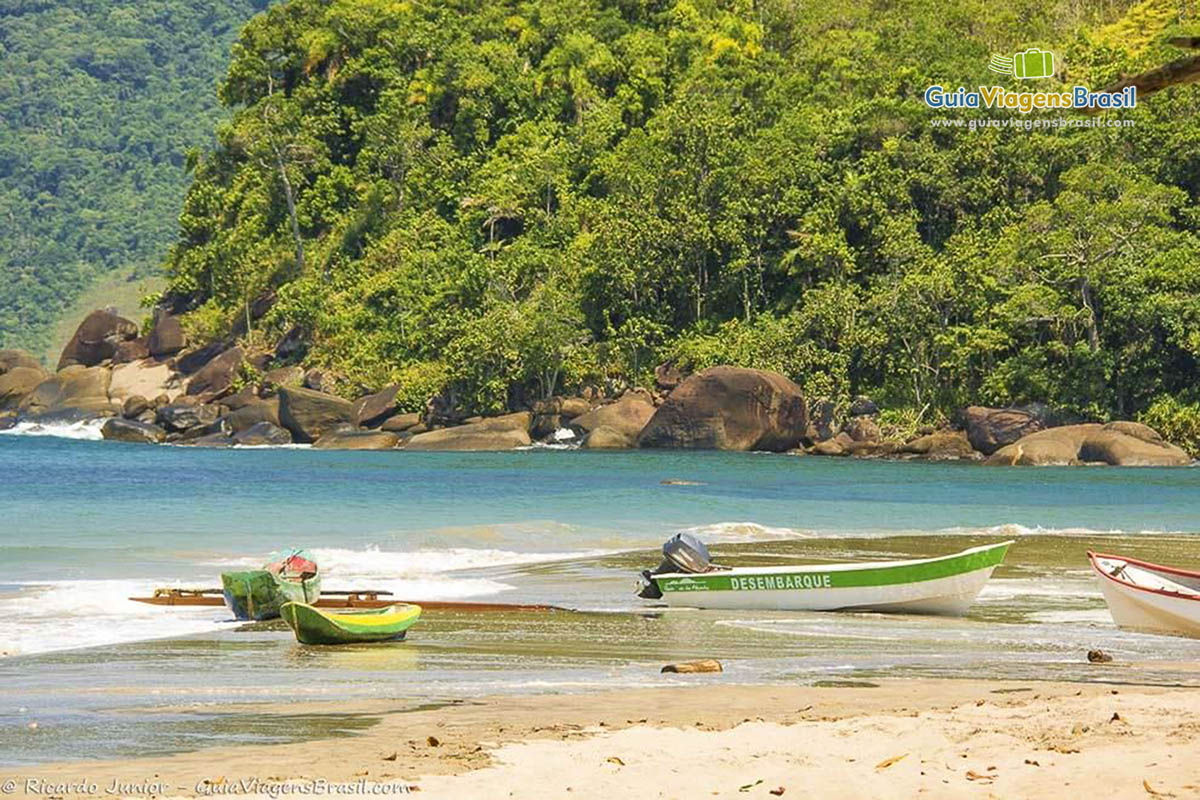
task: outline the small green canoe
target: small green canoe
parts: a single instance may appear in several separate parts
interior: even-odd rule
[[[305,603],[289,602],[282,606],[281,615],[301,643],[313,645],[362,643],[388,641],[403,639],[408,628],[416,622],[421,613],[421,606],[401,604],[375,609],[348,609],[335,612],[319,609]]]

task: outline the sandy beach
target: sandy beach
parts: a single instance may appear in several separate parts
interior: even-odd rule
[[[882,681],[871,684],[821,687],[729,686],[707,680],[704,686],[612,691],[594,694],[499,697],[412,712],[404,702],[329,703],[255,707],[263,714],[363,714],[379,721],[360,736],[283,745],[226,747],[156,758],[50,765],[9,773],[13,796],[238,796],[302,794],[394,794],[418,791],[425,798],[526,797],[603,798],[628,795],[656,797],[755,797],[820,795],[825,798],[898,797],[1062,797],[1065,791],[1093,797],[1200,797],[1200,690],[1129,685],[953,680]]]

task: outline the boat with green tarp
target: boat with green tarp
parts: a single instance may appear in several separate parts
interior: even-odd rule
[[[261,569],[226,572],[221,575],[223,596],[226,605],[238,620],[264,620],[278,617],[283,604],[290,602],[313,603],[320,598],[320,572],[316,561],[308,551],[300,549],[289,549],[275,552]]]
[[[335,612],[320,609],[306,603],[292,602],[282,605],[281,615],[301,643],[312,645],[327,645],[394,641],[404,638],[408,629],[416,622],[423,610],[417,605],[399,604],[377,609],[349,609]]]

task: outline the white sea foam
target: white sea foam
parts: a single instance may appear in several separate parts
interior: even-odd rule
[[[385,551],[376,546],[369,546],[361,550],[338,548],[314,548],[310,550],[321,566],[323,578],[351,578],[373,576],[413,576],[438,574],[465,570],[524,565],[567,560],[602,555],[612,551],[598,550],[550,552],[519,552],[497,549],[455,548],[406,551]],[[263,556],[245,556],[209,562],[223,568],[253,568],[261,565]]]
[[[1042,536],[1103,537],[1118,537],[1143,535],[1166,536],[1194,536],[1195,532],[1173,530],[1169,531],[1143,529],[1134,531],[1118,529],[1101,530],[1084,527],[1071,527],[1028,526],[1018,523],[1005,523],[996,525],[971,527],[961,526],[937,529],[872,529],[868,528],[829,530],[770,526],[748,521],[727,521],[680,528],[680,532],[691,533],[707,543],[728,543],[755,542],[792,539],[812,539],[881,538],[920,536],[986,536],[1000,539]]]
[[[785,527],[773,527],[747,521],[731,521],[700,525],[685,528],[681,531],[695,536],[706,543],[733,543],[812,538],[819,536],[816,532]]]
[[[0,597],[0,651],[9,655],[38,653],[160,638],[172,638],[216,630],[231,620],[227,609],[214,607],[161,607],[129,601],[130,596],[149,595],[155,587],[184,585],[178,580],[113,579],[30,582],[18,583],[19,591]],[[467,570],[513,567],[586,557],[608,551],[519,553],[507,550],[456,548],[442,550],[384,551],[374,547],[365,549],[321,548],[311,551],[322,566],[324,589],[374,589],[393,592],[399,600],[452,600],[497,595],[515,587],[492,576],[463,574]],[[212,571],[261,566],[263,555],[214,561]]]
[[[312,443],[289,443],[287,444],[274,444],[254,445],[234,444],[231,449],[242,450],[303,450],[312,449]]]
[[[124,580],[80,580],[20,584],[22,591],[0,598],[0,648],[11,654],[28,654],[71,649],[150,639],[184,636],[217,629],[230,615],[225,609],[211,607],[166,609],[129,600],[131,596],[149,594],[154,586],[168,583]]]
[[[105,421],[104,419],[95,419],[69,423],[63,422],[42,422],[23,421],[10,428],[0,431],[0,434],[19,436],[48,436],[80,440],[99,440],[103,438],[100,431]]]
[[[1050,624],[1083,624],[1113,627],[1112,619],[1108,609],[1103,607],[1091,609],[1048,610],[1031,612],[1028,616],[1029,620]]]
[[[495,549],[458,548],[405,551],[386,551],[373,546],[360,550],[337,548],[316,548],[311,551],[322,569],[322,586],[328,590],[345,590],[359,588],[390,591],[400,598],[414,600],[451,600],[480,597],[502,593],[515,588],[510,584],[486,575],[463,575],[464,571],[515,567],[599,556],[613,551],[593,550],[570,552],[519,552]],[[216,562],[214,566],[221,569],[258,567],[262,557],[240,557]]]
[[[453,548],[445,549],[426,549],[411,551],[384,551],[374,546],[363,550],[320,548],[313,551],[328,576],[361,576],[387,574],[401,576],[439,574],[463,570],[526,565],[590,557],[605,554],[602,550],[539,552],[519,552],[497,549]]]
[[[954,535],[992,535],[1009,538],[1040,536],[1064,536],[1109,537],[1151,534],[1156,535],[1188,535],[1188,531],[1139,529],[1135,531],[1113,528],[1105,530],[1080,526],[1052,527],[1038,525],[1030,526],[1017,523],[1005,523],[997,525],[982,527],[955,527],[939,529],[936,533]]]
[[[10,654],[28,654],[195,634],[215,630],[231,619],[224,607],[166,608],[129,601],[128,597],[150,594],[155,587],[182,584],[171,580],[83,580],[22,583],[17,593],[0,598],[0,651]],[[512,590],[513,586],[493,577],[461,574],[466,570],[527,565],[575,558],[590,554],[563,552],[521,553],[503,550],[462,548],[400,552],[365,549],[318,548],[311,551],[322,567],[324,589],[373,589],[392,592],[400,600],[451,600],[489,596]],[[220,560],[213,563],[214,571],[260,566],[263,555]]]
[[[552,442],[535,442],[529,445],[517,447],[516,450],[526,451],[535,450],[574,450],[579,449],[579,444],[576,440],[570,439],[565,439]]]
[[[1081,574],[1080,580],[1069,581],[1045,576],[1036,579],[1026,578],[991,578],[981,591],[979,598],[986,601],[1007,601],[1028,598],[1064,598],[1074,602],[1084,599],[1098,598],[1102,595],[1089,575]]]

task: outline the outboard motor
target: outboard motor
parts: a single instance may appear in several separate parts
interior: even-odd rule
[[[653,577],[657,575],[672,572],[695,573],[707,572],[717,568],[711,563],[711,558],[706,546],[694,536],[688,533],[679,533],[665,542],[662,548],[664,558],[658,567],[653,570],[642,571],[642,581],[637,595],[645,599],[660,599],[662,594]]]
[[[674,567],[673,571],[692,573],[701,573],[710,571],[712,567],[710,554],[706,546],[694,536],[688,533],[678,533],[662,545],[662,551],[665,558],[663,564],[659,567],[670,564]]]

